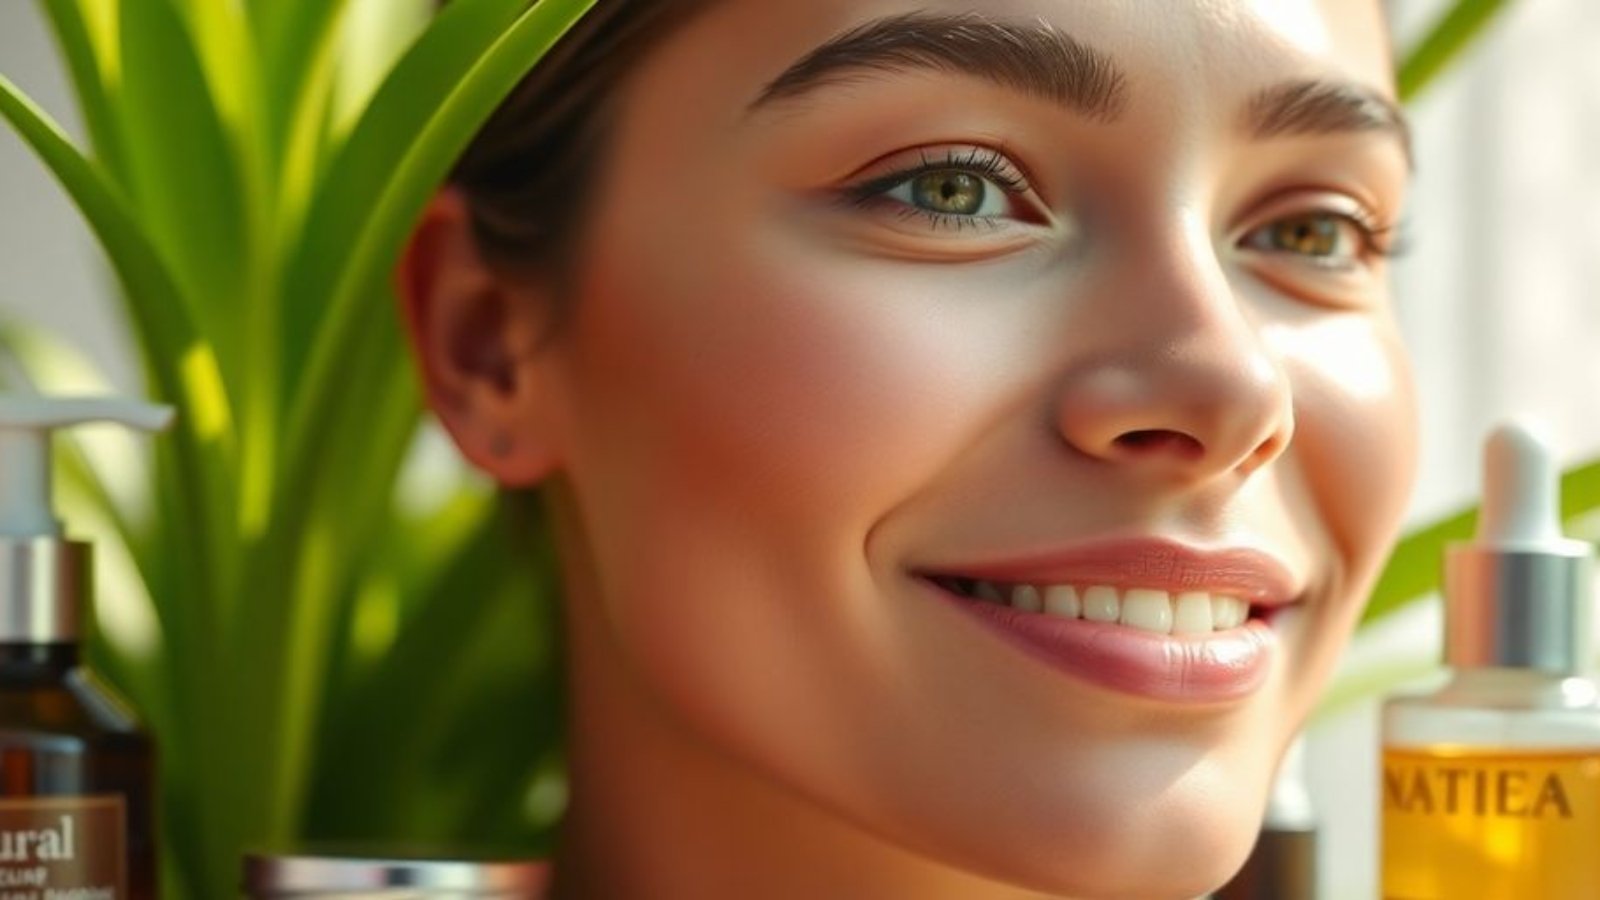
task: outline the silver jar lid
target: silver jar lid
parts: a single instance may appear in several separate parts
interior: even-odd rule
[[[538,900],[547,883],[546,865],[532,861],[464,861],[460,860],[368,858],[304,855],[248,855],[244,861],[244,888],[247,897],[259,900],[286,898],[321,898],[345,900],[507,900]]]

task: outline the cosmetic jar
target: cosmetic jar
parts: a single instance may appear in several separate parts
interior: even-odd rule
[[[244,859],[243,896],[249,900],[540,900],[547,881],[545,864],[529,861],[498,861],[490,862],[426,859],[390,859],[302,855],[248,855]]]

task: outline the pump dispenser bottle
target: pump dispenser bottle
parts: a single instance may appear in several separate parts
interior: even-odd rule
[[[164,409],[116,400],[0,396],[0,897],[155,900],[156,864],[152,811],[154,758],[151,743],[136,727],[132,717],[80,665],[79,644],[90,595],[90,546],[65,537],[51,505],[50,436],[54,429],[92,422],[114,422],[148,431],[164,427],[171,415]]]
[[[1391,699],[1383,709],[1382,844],[1382,895],[1390,900],[1556,900],[1600,897],[1600,686],[1588,676],[1593,547],[1560,533],[1556,466],[1548,447],[1527,427],[1512,425],[1496,430],[1486,446],[1484,498],[1475,540],[1449,548],[1445,568],[1445,655],[1452,672],[1445,686],[1425,696]]]

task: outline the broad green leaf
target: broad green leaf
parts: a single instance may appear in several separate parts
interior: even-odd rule
[[[261,307],[250,237],[256,222],[238,145],[223,122],[188,24],[170,2],[125,3],[120,22],[123,91],[120,107],[133,181],[127,189],[143,230],[169,265],[199,338],[171,354],[190,401],[182,410],[190,428],[201,438],[204,454],[191,463],[204,478],[176,475],[181,482],[196,485],[205,511],[201,519],[215,551],[208,554],[214,580],[206,592],[207,613],[231,601],[239,563],[239,517],[240,452],[255,453],[272,432],[262,411],[263,369],[277,360],[272,332],[246,334],[245,325]],[[238,428],[249,427],[253,443],[241,445]]]
[[[342,31],[337,39],[339,66],[334,82],[332,124],[339,134],[343,135],[367,108],[375,92],[393,69],[394,65],[426,30],[434,18],[435,0],[348,0],[351,6]]]
[[[212,102],[206,104],[216,119],[234,134],[250,134],[257,131],[254,123],[259,117],[257,106],[261,92],[255,48],[248,21],[234,3],[215,0],[164,0],[164,4],[173,7],[179,14]]]
[[[471,134],[548,46],[570,25],[587,5],[545,1],[520,17],[502,37],[491,37],[490,47],[439,107],[429,110],[428,125],[416,142],[405,142],[399,166],[377,198],[376,209],[362,209],[369,220],[352,252],[358,278],[339,268],[347,322],[364,294],[367,300],[386,295],[384,267],[392,265],[409,224]],[[359,451],[365,439],[361,403],[410,384],[393,330],[393,313],[386,303],[380,320],[391,334],[387,340],[374,340],[369,321],[359,335],[344,333],[335,358],[324,357],[326,367],[300,384],[295,405],[328,417],[311,455],[295,455],[295,448],[312,450],[304,441],[313,431],[300,429],[301,442],[290,437],[286,474],[277,491],[281,513],[249,579],[257,587],[283,584],[284,573],[300,574],[307,560],[302,549],[283,540],[312,524],[311,505],[327,475],[326,460]],[[297,755],[262,761],[259,767],[247,763],[262,753],[259,745],[240,740],[235,746],[250,769],[267,778],[265,794],[274,798],[272,807],[261,811],[256,827],[269,836],[287,830],[305,786],[295,782]],[[246,660],[256,659],[253,648],[272,645],[274,636],[284,636],[308,620],[327,616],[298,593],[278,592],[287,599],[280,607],[261,606],[239,633],[262,639],[241,648]],[[237,733],[272,733],[289,723],[280,720],[286,686],[269,680],[246,684],[243,707],[264,713]],[[460,4],[453,19],[448,10],[435,27],[474,20],[491,3]],[[460,73],[415,62],[415,77],[441,79],[453,85]],[[429,93],[425,81],[403,97],[408,104],[419,104]],[[450,47],[450,43],[428,43],[436,32],[430,29],[417,46]],[[415,50],[398,67],[395,78],[418,58]],[[358,401],[347,417],[341,414],[353,397]],[[332,348],[325,331],[316,345]],[[307,422],[306,415],[297,415],[290,422]],[[307,226],[320,220],[314,213]],[[245,664],[246,673],[259,670]],[[339,322],[337,305],[331,312]]]
[[[290,389],[298,396],[307,391],[294,375],[305,370],[305,354],[322,340],[334,290],[349,269],[350,257],[363,231],[371,227],[372,217],[398,166],[438,108],[479,57],[505,32],[526,0],[464,0],[450,5],[399,61],[332,159],[311,203],[298,242],[288,250],[284,276],[285,334],[289,354],[284,361]]]
[[[429,120],[422,133],[409,146],[358,237],[332,296],[326,322],[316,337],[306,377],[297,390],[288,428],[287,483],[306,484],[316,477],[315,459],[329,440],[342,443],[338,433],[360,428],[357,422],[336,417],[339,396],[331,386],[349,382],[351,355],[377,354],[377,364],[364,371],[378,378],[369,387],[379,392],[407,377],[408,366],[398,360],[398,343],[370,340],[373,300],[389,296],[386,285],[409,229],[468,141],[531,66],[592,4],[593,0],[545,0],[526,12],[481,58]],[[284,497],[287,522],[301,519],[294,497]],[[387,303],[382,314],[388,322],[395,318]]]
[[[106,51],[98,49],[82,4],[96,0],[41,0],[40,6],[51,26],[58,46],[67,63],[77,101],[89,134],[95,158],[114,180],[119,182],[126,177],[126,153],[115,108],[120,93],[116,73],[105,71],[101,63]]]
[[[140,227],[168,261],[186,308],[219,357],[228,397],[234,397],[244,379],[236,364],[244,358],[244,299],[250,292],[248,215],[237,151],[221,120],[189,30],[169,1],[126,3],[121,21],[122,91],[118,108],[127,145],[132,180],[125,189],[138,213]]]
[[[1458,0],[1441,15],[1438,21],[1419,44],[1406,55],[1398,73],[1399,94],[1402,101],[1410,101],[1431,83],[1478,39],[1497,15],[1510,5],[1506,0]]]
[[[0,75],[0,113],[50,169],[78,207],[106,251],[128,298],[132,324],[151,376],[154,399],[176,406],[180,417],[171,439],[180,465],[190,473],[206,470],[204,437],[194,431],[188,417],[199,404],[200,387],[181,371],[181,361],[203,344],[181,298],[181,292],[161,257],[131,216],[122,196],[105,181],[99,170],[74,148],[56,125],[5,78]],[[206,575],[212,560],[209,526],[214,524],[202,489],[186,481],[179,502],[188,517],[173,522],[174,532],[197,557],[193,564],[199,584],[210,584]]]
[[[171,676],[173,721],[186,724],[170,735],[162,760],[163,782],[178,791],[191,780],[199,781],[223,765],[215,755],[204,753],[206,710],[223,705],[206,697],[216,691],[212,607],[223,589],[215,573],[226,552],[223,537],[232,523],[212,504],[221,475],[216,442],[195,429],[195,411],[206,406],[205,394],[214,388],[185,370],[184,362],[209,346],[197,334],[180,290],[159,254],[129,213],[124,199],[41,111],[0,76],[0,112],[47,165],[72,198],[106,250],[126,296],[131,323],[149,372],[153,399],[175,405],[179,414],[175,429],[156,444],[156,500],[162,538],[140,562],[163,625]],[[185,840],[177,850],[184,853],[190,845]],[[204,829],[190,837],[203,841]]]
[[[320,752],[319,789],[312,795],[319,801],[310,820],[325,838],[350,837],[405,818],[408,805],[401,794],[380,788],[383,784],[413,786],[422,791],[437,774],[434,767],[442,733],[454,722],[471,723],[483,720],[462,717],[452,685],[462,683],[471,660],[483,655],[484,642],[507,630],[492,625],[504,615],[548,614],[554,588],[548,535],[542,524],[516,529],[515,509],[502,498],[434,579],[414,585],[416,611],[407,616],[399,641],[377,666],[343,693],[341,702],[330,708]],[[532,691],[551,684],[554,624],[543,618],[537,623],[513,630],[518,649],[512,664]],[[412,821],[409,832],[417,835],[423,824]],[[371,778],[353,777],[363,771]]]
[[[296,147],[316,145],[316,133],[334,81],[336,37],[351,0],[282,0],[254,6],[256,37],[263,69],[263,115],[267,142],[276,154],[278,172],[289,173],[288,156]],[[295,208],[302,207],[309,184],[297,183],[286,203]]]

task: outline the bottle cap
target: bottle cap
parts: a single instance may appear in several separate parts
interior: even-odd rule
[[[1484,461],[1484,496],[1475,540],[1450,546],[1447,552],[1444,578],[1446,663],[1454,667],[1495,667],[1524,668],[1556,674],[1576,673],[1586,668],[1594,549],[1588,542],[1571,539],[1562,534],[1559,513],[1558,467],[1549,446],[1528,423],[1513,423],[1496,428],[1486,443]]]
[[[114,398],[52,398],[29,395],[0,395],[0,643],[45,643],[70,641],[78,636],[81,599],[89,590],[89,545],[66,539],[53,507],[50,438],[56,429],[97,422],[113,422],[145,430],[163,429],[172,419],[171,409]]]

